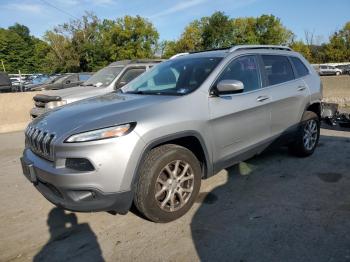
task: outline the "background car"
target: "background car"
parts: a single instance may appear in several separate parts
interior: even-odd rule
[[[30,113],[31,117],[34,118],[56,107],[71,103],[80,100],[112,92],[122,87],[155,65],[163,61],[162,59],[140,59],[136,60],[125,60],[111,63],[111,64],[95,73],[93,76],[83,83],[78,86],[71,88],[59,90],[51,90],[37,95],[33,98],[35,102],[35,106]]]
[[[72,87],[77,86],[81,84],[92,76],[93,73],[74,73],[70,74],[67,74],[59,76],[49,83],[45,83],[31,88],[32,91],[53,90],[63,89]]]
[[[339,69],[342,70],[342,74],[346,74],[350,75],[350,64],[344,64],[346,65],[341,65],[335,66]]]
[[[10,79],[6,73],[2,72],[0,72],[0,92],[11,92],[12,90],[12,84]]]
[[[342,70],[334,66],[328,65],[320,65],[319,68],[319,75],[340,75],[342,74]]]

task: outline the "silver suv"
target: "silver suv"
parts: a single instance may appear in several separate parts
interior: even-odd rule
[[[30,114],[32,119],[57,107],[80,100],[108,93],[120,88],[141,74],[148,70],[153,66],[163,61],[159,59],[139,59],[137,60],[125,60],[112,63],[108,66],[100,70],[87,80],[78,86],[57,90],[47,91],[37,95],[33,98],[35,105],[35,107],[31,109]]]
[[[319,68],[319,75],[337,75],[337,76],[342,74],[342,70],[334,66],[328,65],[320,65]]]
[[[22,161],[24,174],[47,199],[58,206],[75,211],[112,211],[125,214],[133,203],[146,218],[156,222],[167,222],[178,218],[187,212],[194,202],[200,189],[201,181],[230,166],[260,153],[274,141],[287,145],[294,154],[304,157],[312,154],[318,142],[320,126],[320,104],[322,96],[322,85],[317,73],[301,55],[284,46],[236,46],[230,49],[210,51],[188,54],[163,62],[117,91],[109,94],[67,105],[35,119],[25,130],[26,144]]]

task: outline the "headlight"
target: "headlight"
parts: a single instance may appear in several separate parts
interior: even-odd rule
[[[49,102],[44,106],[48,109],[52,109],[57,107],[62,106],[68,103],[67,102],[66,100],[62,100],[60,101],[53,101]]]
[[[118,137],[125,135],[131,132],[135,125],[134,123],[129,123],[131,124],[126,124],[95,130],[81,133],[73,135],[66,139],[65,142],[69,143],[93,141],[98,140],[111,138]]]

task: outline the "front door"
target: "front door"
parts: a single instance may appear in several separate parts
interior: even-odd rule
[[[270,136],[270,124],[269,111],[270,98],[262,87],[261,74],[258,66],[257,57],[254,55],[247,55],[236,58],[230,62],[219,77],[214,86],[221,80],[240,80],[244,85],[244,89],[242,93],[236,94],[223,94],[218,97],[209,97],[209,103],[210,117],[213,146],[214,150],[213,155],[214,164],[216,169],[225,168],[232,162],[236,161],[237,157],[245,153],[253,150],[264,143]]]

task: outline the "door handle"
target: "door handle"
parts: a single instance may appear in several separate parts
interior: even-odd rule
[[[306,89],[306,87],[304,86],[299,86],[297,90],[300,91],[302,91]]]
[[[262,102],[271,98],[268,96],[259,96],[259,98],[258,96],[256,100],[259,102]]]

